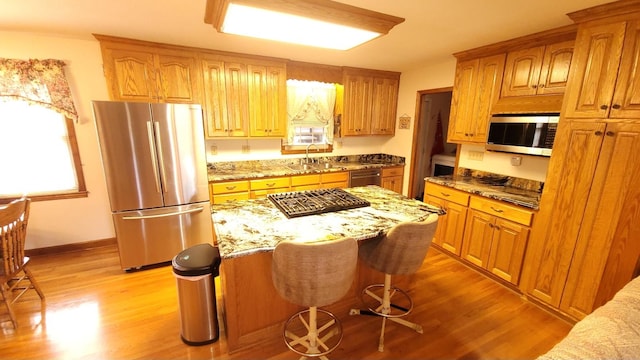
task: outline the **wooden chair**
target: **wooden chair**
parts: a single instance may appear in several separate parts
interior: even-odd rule
[[[0,291],[3,300],[8,310],[14,328],[17,328],[17,320],[12,305],[16,301],[30,289],[35,289],[41,300],[41,306],[44,308],[45,297],[30,271],[28,267],[29,258],[24,255],[25,242],[30,206],[30,199],[23,197],[23,198],[13,201],[5,206],[0,206],[0,249],[2,253],[0,268]]]
[[[284,326],[284,340],[289,349],[304,357],[318,357],[322,359],[337,347],[342,339],[342,328],[338,319],[328,311],[318,309],[318,307],[329,305],[344,297],[351,286],[355,276],[358,252],[357,242],[352,238],[341,239],[311,243],[285,241],[278,244],[273,252],[272,271],[272,279],[277,292],[285,299],[293,303],[308,308],[291,316]],[[294,334],[294,329],[300,329],[305,328],[306,334],[299,336]],[[326,318],[326,322],[319,326],[318,314]]]
[[[384,284],[375,284],[367,286],[362,292],[362,301],[369,309],[351,309],[350,315],[369,315],[382,317],[382,326],[379,339],[378,351],[382,352],[384,348],[384,333],[387,319],[394,322],[412,329],[419,333],[423,333],[422,326],[408,321],[402,318],[410,313],[413,308],[413,303],[409,295],[403,290],[391,285],[391,275],[403,275],[412,274],[418,271],[422,264],[432,241],[437,226],[438,216],[434,213],[423,222],[407,222],[401,223],[392,228],[387,234],[377,239],[366,241],[360,246],[359,253],[361,259],[370,267],[384,273]]]

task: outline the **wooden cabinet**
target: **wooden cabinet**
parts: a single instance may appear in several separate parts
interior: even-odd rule
[[[207,138],[218,137],[244,137],[248,135],[249,117],[248,109],[249,105],[247,82],[247,69],[245,64],[232,61],[225,61],[220,56],[208,55],[201,55],[201,63],[204,82],[205,122],[205,134]]]
[[[460,256],[467,213],[467,208],[470,194],[440,185],[426,182],[425,187],[425,196],[424,201],[429,204],[443,208],[448,213],[440,217],[433,243],[443,249],[456,255]]]
[[[382,168],[381,175],[381,187],[394,191],[401,194],[403,189],[403,180],[404,166],[399,166],[397,167],[388,167]]]
[[[210,199],[211,203],[216,204],[239,200],[245,200],[249,199],[249,181],[245,180],[240,180],[238,181],[233,181],[213,182],[209,184],[210,192]]]
[[[464,239],[462,246],[461,257],[472,264],[485,270],[502,279],[515,285],[519,283],[526,245],[530,230],[528,226],[533,216],[532,212],[487,199],[473,196],[470,202],[470,207],[466,222]]]
[[[500,97],[526,96],[556,94],[563,94],[566,86],[574,47],[574,41],[566,41],[558,43],[509,52],[506,59],[502,88]]]
[[[491,108],[498,98],[502,81],[506,54],[500,54],[472,60],[459,61],[457,65],[452,96],[450,119],[447,141],[456,143],[465,142],[486,143],[488,124],[491,113]]]
[[[188,51],[154,48],[146,46],[105,40],[101,42],[104,71],[108,86],[109,93],[111,100],[126,101],[153,102],[182,103],[200,103],[199,81],[200,75],[197,63],[196,54]]]
[[[263,179],[254,179],[250,180],[250,198],[253,199],[265,198],[269,194],[289,191],[290,187],[290,177],[286,176],[287,177],[278,177]]]
[[[309,175],[299,175],[291,176],[291,191],[314,190],[320,188],[320,174],[311,174]]]
[[[592,119],[586,122],[568,121],[562,123],[556,141],[558,149],[554,149],[541,202],[539,216],[533,227],[531,246],[527,260],[530,276],[527,288],[528,294],[576,318],[580,319],[611,298],[615,292],[633,277],[640,254],[640,244],[631,237],[640,231],[638,208],[640,201],[640,166],[635,158],[640,152],[640,125],[625,123],[599,123]]]
[[[286,93],[286,68],[284,64],[274,63],[268,63],[266,64],[248,64],[248,71],[249,113],[250,125],[250,137],[285,137],[287,124]]]
[[[321,173],[320,178],[321,188],[349,188],[349,171],[342,171],[338,172]]]
[[[395,117],[397,109],[397,100],[399,85],[399,73],[381,72],[359,69],[347,68],[344,74],[344,109],[342,125],[342,136],[372,135],[393,135],[395,131]]]
[[[640,20],[631,20],[624,22],[619,22],[591,25],[587,25],[580,29],[576,41],[576,50],[574,56],[574,63],[575,71],[571,72],[570,85],[567,90],[565,116],[573,118],[615,118],[619,119],[640,118],[640,84],[636,75],[638,71],[640,50]]]

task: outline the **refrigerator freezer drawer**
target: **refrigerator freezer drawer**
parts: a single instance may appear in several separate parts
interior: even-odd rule
[[[195,204],[152,209],[122,212],[113,214],[120,257],[121,267],[125,270],[169,261],[181,251],[196,244],[205,243],[213,244],[213,235],[209,201]]]

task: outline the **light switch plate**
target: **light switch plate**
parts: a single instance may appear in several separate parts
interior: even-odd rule
[[[471,160],[482,161],[484,153],[480,151],[469,151],[468,154],[468,159]]]

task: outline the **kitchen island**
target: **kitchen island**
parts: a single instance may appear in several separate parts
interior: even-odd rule
[[[278,242],[287,240],[294,241],[319,241],[348,236],[363,241],[382,235],[398,223],[406,221],[422,221],[441,209],[376,186],[343,189],[349,193],[369,202],[370,206],[353,209],[288,219],[268,198],[212,205],[212,217],[222,260],[220,275],[223,302],[222,306],[228,345],[230,353],[257,344],[264,340],[281,336],[281,327],[286,319],[301,308],[282,299],[276,292],[271,279],[271,254]],[[339,317],[348,316],[348,310],[354,306],[359,306],[359,292],[366,284],[382,282],[384,276],[358,263],[358,272],[352,288],[342,301],[327,308]],[[409,276],[396,278],[395,283],[406,283],[410,280]]]

